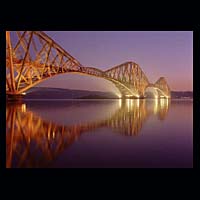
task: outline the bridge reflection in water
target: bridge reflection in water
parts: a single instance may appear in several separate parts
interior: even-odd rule
[[[61,153],[84,133],[87,132],[91,132],[100,127],[106,127],[114,130],[113,132],[121,134],[125,136],[138,136],[143,125],[150,115],[156,115],[159,120],[164,120],[168,112],[170,104],[170,100],[168,99],[143,100],[135,99],[129,99],[121,100],[122,99],[115,101],[115,111],[106,118],[87,122],[63,125],[53,121],[44,119],[36,113],[27,108],[27,104],[7,104],[6,111],[6,164],[7,168],[14,167],[48,167]]]

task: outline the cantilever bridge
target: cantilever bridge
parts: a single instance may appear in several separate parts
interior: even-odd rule
[[[127,62],[111,68],[105,71],[100,70],[96,68],[84,66],[67,52],[53,40],[43,32],[39,31],[17,31],[13,32],[7,31],[6,34],[6,94],[10,96],[16,96],[22,94],[29,89],[42,81],[57,75],[67,73],[78,73],[84,75],[89,75],[103,78],[112,82],[119,90],[122,97],[129,96],[139,98],[143,98],[145,95],[146,88],[152,87],[155,89],[160,97],[170,98],[170,89],[164,77],[160,77],[155,84],[150,83],[148,79],[138,64],[131,62]]]

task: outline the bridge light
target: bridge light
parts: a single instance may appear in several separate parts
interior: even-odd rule
[[[157,114],[158,110],[158,98],[156,98],[154,104],[154,114]]]
[[[132,97],[134,95],[125,95],[128,97]]]
[[[137,100],[137,105],[138,109],[140,105],[140,100],[138,98]]]
[[[130,99],[126,99],[126,103],[128,108],[128,113],[130,110],[130,102],[131,100]]]
[[[26,112],[26,104],[22,104],[21,108],[22,112]]]
[[[169,105],[169,101],[167,97],[166,102],[166,106],[168,109]]]
[[[165,100],[164,99],[160,99],[160,104],[161,108],[164,108],[165,104],[164,106],[165,103]]]
[[[22,95],[26,95],[25,91],[24,93],[23,91]]]
[[[120,109],[122,105],[122,100],[120,98],[119,100],[119,105]]]
[[[48,140],[50,140],[50,132],[48,132]]]

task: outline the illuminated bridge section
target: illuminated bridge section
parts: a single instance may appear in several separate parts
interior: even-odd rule
[[[154,84],[150,83],[147,77],[138,64],[131,62],[126,62],[111,68],[105,71],[92,67],[83,66],[78,60],[73,57],[50,37],[43,32],[39,31],[13,31],[11,32],[7,31],[6,34],[6,94],[12,96],[20,95],[32,87],[41,82],[56,75],[67,73],[78,73],[84,75],[91,75],[111,81],[119,90],[122,97],[134,97],[139,98],[144,97],[146,88],[152,86],[156,89],[161,92],[163,97],[170,98],[170,89],[165,79],[162,77]]]

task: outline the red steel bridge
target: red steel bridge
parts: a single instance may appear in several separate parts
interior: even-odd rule
[[[56,75],[67,73],[76,73],[84,75],[89,75],[103,78],[112,82],[119,90],[122,97],[127,97],[141,98],[145,97],[145,92],[147,88],[152,87],[157,91],[159,97],[171,98],[170,89],[164,77],[160,77],[156,83],[150,83],[147,77],[138,64],[131,62],[127,62],[113,67],[105,71],[92,67],[83,66],[80,62],[73,57],[65,50],[60,46],[56,42],[43,32],[39,31],[7,31],[6,34],[6,94],[10,96],[15,96],[23,94],[30,88],[43,81]]]

